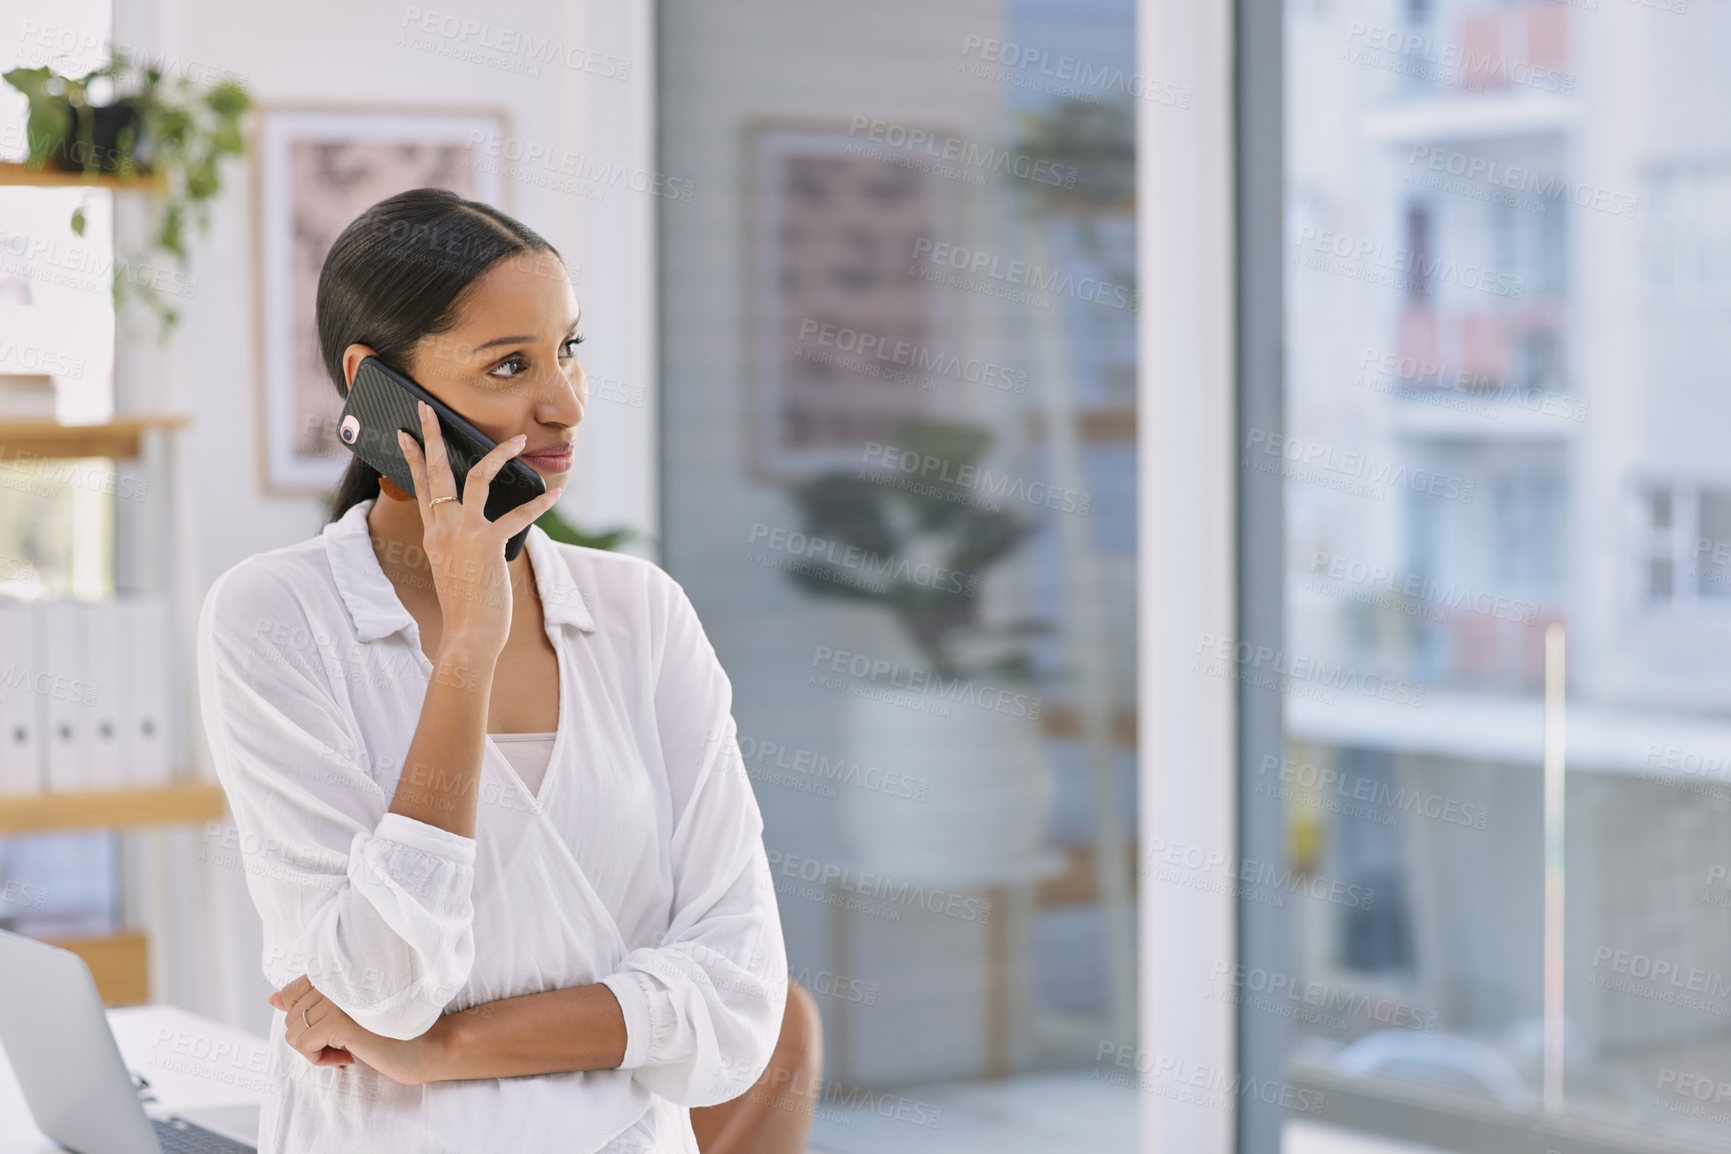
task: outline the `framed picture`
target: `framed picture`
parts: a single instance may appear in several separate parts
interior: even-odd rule
[[[315,294],[322,263],[336,237],[361,212],[383,198],[414,187],[440,187],[509,211],[497,162],[487,159],[487,142],[509,136],[508,114],[497,109],[263,105],[258,109],[254,149],[256,306],[262,490],[280,495],[321,495],[336,486],[352,455],[334,436],[342,399],[322,366],[316,333]]]
[[[911,163],[915,154],[868,143],[845,122],[760,122],[746,127],[746,156],[749,253],[747,297],[750,472],[772,483],[801,480],[832,469],[857,470],[868,442],[889,440],[896,421],[933,412],[946,333],[946,295],[913,272],[918,244],[953,235],[952,183]]]

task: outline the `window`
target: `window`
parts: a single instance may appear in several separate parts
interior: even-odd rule
[[[1240,619],[1269,631],[1244,640],[1329,672],[1328,694],[1307,683],[1241,691],[1240,827],[1247,857],[1280,861],[1306,888],[1277,912],[1242,901],[1243,965],[1290,990],[1312,991],[1331,1012],[1245,999],[1238,1027],[1242,1072],[1328,1095],[1325,1120],[1376,1150],[1474,1151],[1711,1149],[1731,1144],[1725,1113],[1699,1108],[1692,1087],[1721,1085],[1731,1063],[1730,1020],[1731,892],[1731,660],[1731,491],[1721,431],[1731,425],[1720,350],[1731,303],[1731,164],[1719,134],[1697,130],[1731,99],[1724,59],[1731,37],[1723,6],[1479,0],[1365,0],[1328,6],[1285,4],[1282,103],[1246,113],[1281,126],[1287,227],[1353,233],[1331,263],[1252,254],[1248,277],[1277,268],[1284,281],[1279,369],[1247,370],[1241,404],[1261,412],[1282,404],[1280,435],[1315,452],[1275,482],[1241,468],[1240,486],[1280,485],[1285,581],[1243,568]],[[1562,796],[1547,792],[1548,646],[1564,640]],[[1273,518],[1244,517],[1241,555],[1269,557]],[[1387,276],[1377,254],[1407,249],[1414,276]],[[1268,1110],[1243,1108],[1240,1133],[1267,1134]],[[1291,1150],[1304,1149],[1306,1117],[1282,1117]],[[1260,601],[1279,598],[1283,620],[1269,626]],[[1238,32],[1253,52],[1261,26]]]
[[[1656,169],[1648,179],[1650,209],[1646,261],[1649,289],[1657,300],[1684,303],[1701,299],[1724,300],[1731,295],[1731,160],[1711,156],[1689,166],[1672,165]]]
[[[1654,608],[1719,607],[1709,604],[1731,596],[1731,484],[1716,486],[1671,484],[1647,486],[1637,496],[1636,558],[1638,567],[1637,588],[1644,604]]]

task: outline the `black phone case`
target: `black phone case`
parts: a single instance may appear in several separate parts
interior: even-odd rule
[[[366,357],[358,367],[338,421],[338,440],[363,460],[411,494],[415,492],[412,475],[396,437],[397,430],[407,431],[425,451],[416,400],[426,401],[437,416],[460,501],[469,469],[497,445],[468,421],[407,376],[374,357]],[[546,485],[539,473],[518,459],[508,459],[490,483],[484,514],[490,522],[545,492]],[[508,561],[517,558],[529,531],[527,527],[507,540],[505,556]]]

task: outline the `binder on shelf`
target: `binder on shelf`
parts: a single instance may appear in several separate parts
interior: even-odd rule
[[[149,788],[171,784],[168,749],[169,663],[169,636],[166,598],[158,592],[124,594],[117,602],[122,663],[124,671],[121,698],[121,724],[127,786]]]
[[[122,658],[118,603],[112,599],[78,603],[84,619],[82,631],[84,649],[83,668],[89,685],[84,694],[87,702],[85,724],[88,742],[88,766],[87,787],[97,789],[120,789],[129,783],[123,760],[122,703],[128,673]]]
[[[32,603],[17,601],[0,601],[0,794],[36,794],[44,788],[45,766],[42,736],[44,721],[41,695],[35,692],[36,675],[42,667],[37,654],[36,613]]]
[[[91,781],[89,723],[94,713],[90,678],[86,674],[87,651],[83,637],[86,615],[83,605],[70,597],[45,600],[37,604],[39,669],[35,681],[46,708],[46,789],[55,792],[89,789]]]

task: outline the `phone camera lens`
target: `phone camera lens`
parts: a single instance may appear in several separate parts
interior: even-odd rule
[[[358,437],[359,429],[359,423],[356,417],[352,413],[343,419],[340,426],[339,435],[344,442],[351,445],[355,443]]]

